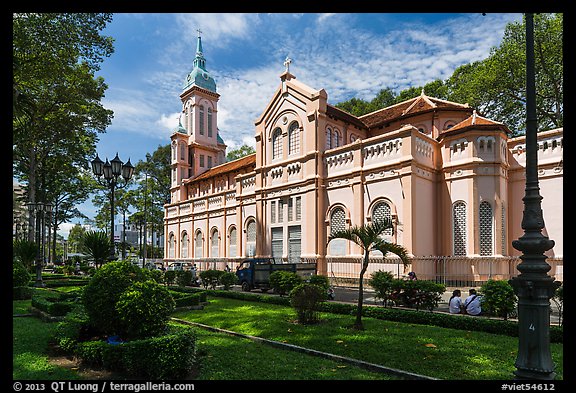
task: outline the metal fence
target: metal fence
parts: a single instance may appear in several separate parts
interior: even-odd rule
[[[364,279],[366,285],[372,273],[378,271],[388,271],[396,278],[406,278],[409,271],[414,271],[420,280],[430,280],[444,284],[448,287],[477,287],[482,285],[490,279],[501,280],[508,280],[518,275],[517,265],[522,261],[519,257],[465,257],[443,256],[432,256],[428,257],[412,257],[408,265],[404,266],[400,259],[396,257],[387,258],[379,257],[371,258]],[[363,259],[359,257],[326,257],[327,274],[332,284],[336,286],[357,286]],[[225,270],[227,265],[234,271],[237,264],[247,258],[231,258],[169,259],[165,259],[164,263],[167,268],[171,262],[186,262],[196,264],[198,272],[210,269]],[[551,267],[548,274],[563,283],[563,257],[553,257],[546,260]],[[305,262],[313,263],[317,262],[315,258],[302,258],[300,262]],[[279,262],[290,262],[287,258],[279,258]]]
[[[518,275],[517,265],[522,261],[519,257],[463,257],[443,256],[411,257],[409,265],[404,266],[399,258],[371,258],[368,268],[364,276],[365,282],[369,280],[372,273],[376,271],[388,271],[396,278],[406,278],[409,271],[414,271],[420,280],[430,280],[444,284],[448,287],[472,287],[481,286],[490,279],[501,280],[508,280]],[[327,257],[327,272],[332,284],[337,286],[358,285],[359,276],[361,270],[362,258],[342,257]],[[547,262],[551,267],[548,274],[563,283],[563,258],[547,258]]]

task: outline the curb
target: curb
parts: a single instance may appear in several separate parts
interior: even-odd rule
[[[372,371],[379,372],[411,380],[437,380],[439,379],[400,370],[386,367],[380,365],[351,358],[319,351],[294,345],[266,339],[260,337],[248,335],[232,331],[198,323],[175,318],[170,318],[174,321],[185,324],[199,327],[208,330],[218,332],[249,339],[253,341],[285,349],[320,357],[353,365]]]

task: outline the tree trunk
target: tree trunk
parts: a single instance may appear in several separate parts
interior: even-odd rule
[[[368,266],[369,260],[369,251],[365,251],[364,259],[359,279],[359,284],[358,297],[357,310],[356,319],[354,325],[354,329],[360,330],[364,330],[362,320],[363,294],[363,278]]]

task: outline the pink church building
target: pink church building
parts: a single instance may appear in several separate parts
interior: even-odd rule
[[[288,58],[277,88],[255,123],[256,153],[227,163],[226,148],[218,129],[218,95],[215,81],[206,68],[199,36],[196,57],[180,94],[182,108],[180,125],[171,133],[171,200],[165,207],[165,262],[195,262],[200,268],[232,266],[245,257],[273,257],[289,262],[316,262],[319,273],[336,277],[357,276],[362,250],[346,240],[326,241],[332,231],[389,217],[395,224],[394,231],[386,235],[389,240],[407,247],[412,258],[411,268],[425,278],[433,278],[439,273],[438,258],[443,258],[442,270],[481,281],[489,277],[509,278],[520,254],[510,244],[524,234],[521,227],[525,181],[525,138],[514,137],[506,125],[484,117],[468,105],[427,96],[423,90],[420,96],[359,117],[350,114],[328,103],[328,92],[307,86],[290,73]],[[561,280],[563,247],[563,128],[538,133],[539,182],[545,226],[544,234],[556,242],[547,255],[554,265],[551,273]],[[394,262],[375,254],[373,270],[386,269],[395,270]]]

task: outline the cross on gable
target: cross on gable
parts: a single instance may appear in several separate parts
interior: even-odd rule
[[[286,57],[285,61],[283,62],[285,63],[283,63],[286,68],[286,72],[289,72],[289,67],[292,61],[293,60],[288,57]]]

